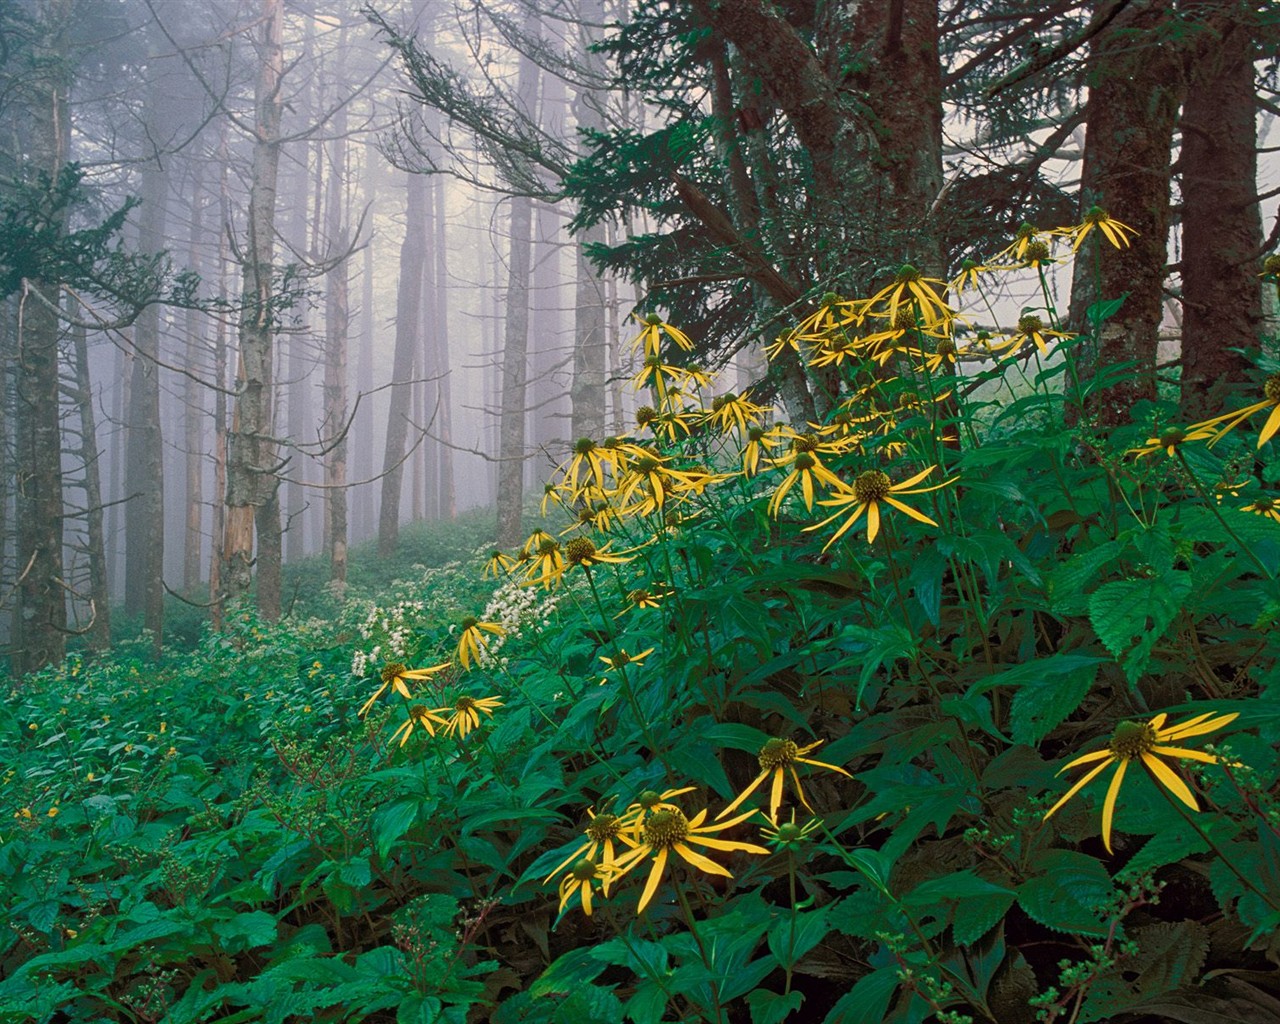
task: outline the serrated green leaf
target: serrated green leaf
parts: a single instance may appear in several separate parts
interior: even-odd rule
[[[1106,934],[1106,928],[1100,917],[1101,908],[1108,904],[1112,897],[1114,887],[1110,876],[1103,865],[1095,858],[1071,850],[1050,850],[1039,858],[1036,865],[1038,873],[1019,886],[1018,903],[1031,919],[1054,930],[1100,937]]]
[[[1131,685],[1146,671],[1155,645],[1181,609],[1182,603],[1191,590],[1191,574],[1180,569],[1146,578],[1113,581],[1098,588],[1089,598],[1089,617],[1094,630],[1107,649],[1118,659]]]
[[[955,909],[952,920],[952,934],[956,943],[962,946],[973,945],[990,931],[1006,915],[1017,895],[1013,892],[1006,892],[968,898],[959,902]]]
[[[1061,675],[1033,677],[1019,687],[1010,707],[1010,722],[1013,739],[1017,743],[1035,746],[1058,725],[1079,708],[1094,682],[1097,672],[1097,663]]]

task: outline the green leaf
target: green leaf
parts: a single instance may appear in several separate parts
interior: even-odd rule
[[[263,911],[240,912],[228,920],[218,922],[213,927],[213,932],[222,939],[228,953],[236,954],[256,947],[274,945],[277,938],[277,921],[272,915]]]
[[[1010,723],[1014,742],[1034,746],[1080,706],[1093,684],[1097,673],[1097,662],[1060,675],[1044,675],[1029,680],[1019,688],[1013,699],[1010,710]]]
[[[824,1019],[824,1024],[883,1024],[891,1001],[900,984],[897,967],[885,967],[877,970],[859,980],[852,989],[839,999]]]
[[[1106,661],[1107,659],[1091,655],[1060,653],[1045,658],[1029,661],[989,676],[967,690],[966,696],[983,693],[1001,686],[1021,686],[1047,679],[1059,679],[1064,676],[1082,672]]]
[[[1190,573],[1178,569],[1151,577],[1116,581],[1102,585],[1089,598],[1089,617],[1095,631],[1108,650],[1118,659],[1131,685],[1146,671],[1155,645],[1178,613],[1192,586]]]
[[[780,1024],[793,1012],[799,1009],[803,1001],[803,994],[797,990],[784,995],[761,989],[757,989],[749,994],[746,998],[750,1011],[752,1024]]]
[[[798,961],[824,938],[828,930],[826,908],[813,911],[798,911],[781,917],[768,933],[768,946],[780,965],[788,969],[793,968]]]
[[[1008,892],[968,898],[958,903],[953,916],[952,931],[955,942],[961,946],[971,946],[988,933],[1006,914],[1016,898],[1016,893]]]
[[[403,799],[380,807],[373,816],[371,829],[377,855],[381,860],[385,860],[393,846],[411,828],[417,817],[421,801],[414,799]]]
[[[1038,859],[1039,873],[1022,884],[1018,894],[1019,905],[1034,920],[1054,930],[1093,936],[1104,936],[1107,930],[1101,919],[1101,909],[1112,899],[1113,887],[1111,878],[1103,865],[1095,858],[1071,850],[1050,850]]]

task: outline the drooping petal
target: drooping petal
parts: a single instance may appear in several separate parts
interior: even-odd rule
[[[1073,785],[1041,819],[1046,821],[1108,766],[1115,758],[1111,757],[1092,769]]]
[[[1231,713],[1214,718],[1209,715],[1201,716],[1159,732],[1157,737],[1159,741],[1178,740],[1211,732],[1233,721],[1238,717],[1238,713]]]
[[[739,851],[755,853],[768,853],[767,849],[748,843],[711,838],[703,835],[691,835],[686,838],[688,843],[724,851]]]
[[[716,816],[716,820],[726,817],[739,807],[745,799],[753,793],[767,777],[769,773],[767,769],[761,773],[734,799],[735,800]]]
[[[1115,755],[1108,749],[1105,748],[1102,750],[1079,756],[1061,767],[1056,774],[1060,774],[1072,768],[1105,758],[1113,758]]]
[[[672,847],[677,854],[690,864],[709,874],[719,875],[723,877],[732,877],[732,873],[720,865],[695,851],[685,843],[675,842]]]
[[[868,530],[867,537],[868,543],[873,543],[880,527],[880,520],[879,505],[878,501],[870,501],[867,506],[868,524]]]
[[[1198,761],[1203,763],[1216,764],[1219,759],[1214,755],[1187,748],[1158,745],[1152,747],[1151,753],[1167,757],[1184,758]]]
[[[1143,763],[1159,783],[1191,809],[1198,811],[1199,807],[1192,792],[1183,780],[1171,769],[1157,757],[1150,753],[1143,753],[1141,757]]]
[[[776,821],[778,809],[781,803],[783,787],[783,772],[782,767],[780,764],[777,768],[773,769],[773,782],[771,791],[770,806],[770,821]]]
[[[657,851],[650,873],[637,908],[637,914],[641,914],[656,892],[659,883],[668,857],[668,849],[664,847]]]
[[[1276,434],[1277,430],[1280,430],[1280,404],[1278,402],[1267,419],[1260,433],[1257,445],[1259,449]]]
[[[907,514],[912,518],[916,520],[936,527],[938,524],[928,516],[890,496],[886,496],[883,500],[888,504]]]
[[[937,465],[929,467],[904,481],[890,487],[891,493],[899,493],[912,486],[924,479],[932,473]]]
[[[1107,853],[1112,853],[1111,834],[1116,803],[1121,784],[1129,763],[1129,759],[1119,759],[1117,768],[1109,786],[1104,802],[1102,817],[1102,836]]]

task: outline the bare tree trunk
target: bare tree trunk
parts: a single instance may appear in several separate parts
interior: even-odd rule
[[[211,544],[209,586],[212,627],[221,631],[224,621],[224,609],[222,583],[222,569],[224,561],[226,507],[223,500],[227,482],[227,396],[223,390],[217,390],[214,395],[213,499],[211,510]],[[218,165],[220,169],[219,192],[219,227],[217,261],[219,280],[218,296],[225,302],[228,298],[229,242],[230,207],[228,188],[229,163],[226,140],[226,126],[224,121],[220,129]],[[214,349],[214,378],[220,389],[225,386],[227,378],[227,327],[225,318],[219,317],[215,328]]]
[[[262,32],[259,74],[256,91],[255,138],[251,176],[248,229],[243,265],[245,310],[240,325],[240,389],[228,445],[226,537],[224,548],[224,587],[231,598],[245,594],[252,580],[254,528],[257,532],[257,607],[265,620],[274,621],[280,614],[280,526],[275,444],[270,440],[272,425],[272,396],[274,313],[272,267],[282,104],[280,81],[283,70],[282,32],[283,0],[262,0]]]
[[[1255,350],[1262,322],[1261,294],[1253,267],[1262,249],[1262,231],[1257,192],[1254,59],[1258,53],[1255,5],[1232,0],[1182,0],[1182,12],[1202,28],[1188,57],[1189,83],[1181,118],[1182,270],[1182,361],[1180,415],[1190,422],[1222,412],[1234,397],[1242,404],[1258,397],[1241,393],[1249,381],[1250,361],[1236,350]]]
[[[18,676],[61,661],[65,654],[66,605],[63,588],[63,498],[58,363],[59,323],[52,307],[26,293],[20,300],[15,367],[16,417],[15,434],[17,546],[16,561],[19,583],[11,633],[15,652],[12,665]],[[68,54],[72,12],[69,0],[46,0],[42,7],[45,34],[40,71],[24,83],[18,102],[23,102],[31,171],[48,173],[55,181],[65,163],[68,137]],[[56,297],[57,282],[37,280],[25,284],[51,299]]]
[[[504,547],[515,547],[522,539],[522,516],[525,445],[526,393],[529,322],[529,290],[531,254],[532,200],[524,196],[516,196],[510,202],[508,276],[506,295],[502,360],[502,382],[497,499],[498,544]]]
[[[392,387],[383,467],[378,542],[379,553],[387,557],[393,553],[398,542],[401,496],[410,412],[412,408],[413,387],[408,383],[412,378],[421,307],[422,264],[425,259],[425,208],[428,183],[423,175],[410,175],[407,184],[406,228],[401,250],[400,277],[398,286]]]
[[[443,518],[456,519],[457,507],[452,444],[452,404],[451,367],[449,350],[450,326],[448,302],[447,212],[446,207],[447,189],[444,177],[436,176],[432,183],[435,196],[435,255],[436,365],[439,378],[435,384],[436,404],[435,431],[440,440],[437,457],[439,474],[437,479],[439,515]]]
[[[347,259],[344,255],[328,273],[326,297],[323,424],[321,435],[326,438],[336,435],[345,428],[347,416],[347,356],[350,315],[349,304],[349,271]],[[348,530],[347,461],[347,439],[343,436],[334,441],[325,459],[326,545],[331,564],[330,579],[340,587],[346,583]],[[333,141],[331,145],[326,215],[326,238],[333,252],[345,254],[349,246],[349,231],[346,214],[346,109],[344,105],[334,116],[332,124]],[[346,29],[345,24],[339,33],[337,81],[343,80]]]
[[[374,387],[373,356],[376,316],[373,293],[374,271],[374,244],[371,238],[364,248],[362,268],[360,349],[357,361],[356,380],[358,390],[368,395]],[[354,475],[359,480],[370,480],[375,473],[373,399],[368,397],[361,403],[352,426],[352,434],[356,438]],[[376,489],[370,484],[359,488],[356,494],[356,524],[357,538],[367,536],[372,532],[376,514],[375,501]],[[364,199],[372,215],[376,207],[377,151],[372,142],[364,145]]]
[[[1082,215],[1097,205],[1138,232],[1130,247],[1117,250],[1096,236],[1083,247],[1074,269],[1070,320],[1075,331],[1090,331],[1086,310],[1095,302],[1127,295],[1118,313],[1102,326],[1094,348],[1082,359],[1084,375],[1123,362],[1133,366],[1127,379],[1090,397],[1089,407],[1101,425],[1110,426],[1129,422],[1133,405],[1156,396],[1155,373],[1158,330],[1162,315],[1169,221],[1170,147],[1181,94],[1179,53],[1160,39],[1157,29],[1169,16],[1171,5],[1164,1],[1126,8],[1096,40],[1090,58],[1090,89],[1086,108],[1087,128],[1081,183]]]
[[[204,502],[203,489],[203,429],[206,416],[204,390],[195,379],[188,377],[184,379],[183,406],[186,514],[183,560],[183,590],[189,593],[200,583],[203,541],[202,524]],[[191,193],[193,197],[188,262],[189,268],[198,273],[201,269],[201,249],[204,242],[204,206],[207,201],[201,164],[197,162]],[[194,369],[202,363],[203,319],[192,309],[187,311],[184,322],[186,367]]]
[[[87,549],[93,620],[88,632],[88,642],[91,649],[102,651],[111,646],[111,619],[103,520],[103,505],[93,392],[88,360],[88,349],[85,328],[77,327],[72,330],[76,399],[81,428],[81,456],[85,475],[86,527]]]

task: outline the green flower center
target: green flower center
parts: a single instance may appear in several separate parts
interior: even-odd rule
[[[647,455],[638,459],[636,464],[637,470],[640,474],[645,475],[653,473],[659,468],[660,464],[656,458]]]
[[[776,831],[776,841],[784,844],[797,842],[805,838],[803,827],[792,822],[787,822],[779,826]]]
[[[1038,233],[1038,229],[1033,225],[1025,221],[1020,224],[1015,236],[1019,239],[1029,238]]]
[[[801,452],[795,456],[795,465],[798,470],[803,471],[811,470],[816,463],[814,456],[807,452]]]
[[[662,366],[661,357],[656,355],[652,356],[646,357],[643,364],[646,368],[652,369],[656,369]]]
[[[1026,249],[1026,258],[1032,262],[1043,262],[1049,259],[1051,254],[1050,246],[1045,242],[1036,240],[1029,243]]]
[[[1175,427],[1167,429],[1161,433],[1158,440],[1161,447],[1166,447],[1175,446],[1182,443],[1186,437],[1185,431],[1180,428]]]
[[[827,292],[822,295],[820,302],[821,306],[826,307],[830,307],[839,304],[843,301],[840,295],[834,292]]]
[[[588,454],[596,448],[595,442],[589,438],[580,438],[575,444],[574,450],[577,455],[584,455]]]
[[[644,427],[656,420],[658,415],[656,410],[650,406],[641,406],[636,413],[636,421],[639,427]]]
[[[772,738],[765,743],[758,753],[758,761],[763,771],[770,771],[784,766],[793,763],[799,754],[799,747],[794,741]]]
[[[962,271],[970,271],[976,269],[979,265],[977,262],[971,259],[966,259],[962,261],[961,268]]]
[[[473,697],[467,696],[462,696],[456,699],[454,707],[457,712],[465,712],[473,710],[477,708],[477,702]]]
[[[613,814],[602,814],[593,818],[585,830],[587,837],[596,842],[600,842],[617,837],[621,831],[620,818]]]
[[[1020,317],[1017,323],[1017,329],[1019,333],[1027,335],[1038,333],[1044,329],[1044,324],[1042,318],[1031,314]]]
[[[909,306],[902,306],[897,311],[894,318],[893,325],[894,330],[899,331],[908,331],[913,329],[916,325],[916,319],[913,309]]]
[[[1110,219],[1108,213],[1100,207],[1095,205],[1088,210],[1083,219],[1085,223],[1099,224]]]
[[[1279,503],[1275,499],[1267,498],[1259,498],[1253,505],[1254,509],[1261,514],[1266,514],[1270,513],[1276,509]]]
[[[650,326],[656,326],[661,325],[662,321],[660,316],[654,313],[650,313],[645,318],[645,323]]]
[[[1125,721],[1116,727],[1109,745],[1111,751],[1116,757],[1127,761],[1149,752],[1157,745],[1156,730],[1148,723]]]
[[[920,406],[920,400],[918,394],[912,391],[901,392],[897,398],[896,403],[899,409],[913,408]]]
[[[607,450],[613,450],[619,447],[622,441],[617,437],[611,436],[605,439],[602,445],[603,448]]]
[[[881,500],[889,494],[892,484],[888,475],[878,470],[869,470],[861,473],[855,478],[853,486],[855,496],[859,503],[869,503]]]
[[[642,809],[650,810],[661,802],[661,794],[651,789],[643,791],[638,795],[637,802]]]
[[[1265,381],[1263,390],[1265,398],[1270,401],[1276,402],[1280,402],[1280,373],[1270,375]]]
[[[545,557],[553,555],[559,550],[560,546],[558,542],[553,538],[548,537],[540,541],[538,547],[539,555]]]
[[[385,684],[389,684],[407,670],[403,663],[393,662],[385,665],[381,671],[381,681]]]
[[[942,339],[937,343],[935,351],[938,355],[949,358],[955,356],[957,351],[955,344],[951,339]]]
[[[471,616],[467,616],[460,621],[460,625],[463,630],[467,631],[477,626],[479,620],[475,617]]]
[[[595,879],[597,876],[597,865],[592,861],[586,858],[575,861],[571,868],[571,875],[577,881],[585,883]]]
[[[793,438],[791,442],[791,446],[794,451],[803,453],[815,451],[818,447],[820,442],[816,434],[811,432],[806,432]]]
[[[758,443],[764,438],[765,434],[764,428],[757,426],[752,426],[748,428],[748,437],[750,442],[754,443]]]
[[[905,283],[920,280],[922,276],[921,271],[913,265],[905,262],[899,269],[895,278],[896,283]]]
[[[624,648],[619,648],[612,659],[612,664],[615,668],[624,666],[630,663],[632,659],[628,652]]]
[[[662,809],[654,812],[645,819],[643,833],[646,843],[655,850],[669,848],[684,840],[689,835],[689,822],[682,812],[672,809]]]
[[[590,539],[579,537],[569,541],[565,549],[566,557],[571,564],[581,564],[586,562],[596,554],[596,547]]]

